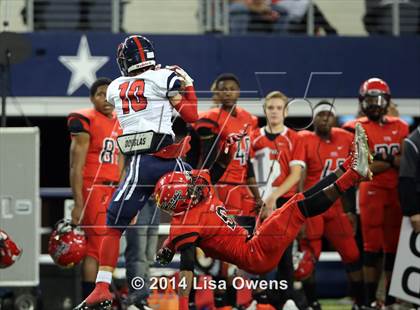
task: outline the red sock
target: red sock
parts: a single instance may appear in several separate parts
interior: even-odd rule
[[[88,305],[95,305],[103,301],[108,300],[112,300],[112,296],[109,290],[109,284],[104,282],[97,282],[94,290],[86,299],[87,306]]]
[[[105,282],[98,282],[97,284],[96,282],[95,288],[97,288],[101,290],[109,290],[109,288],[110,284]]]
[[[349,188],[353,187],[361,178],[361,177],[357,172],[352,169],[348,169],[335,183],[339,189],[342,193],[346,192]]]
[[[346,171],[351,167],[352,160],[352,156],[348,156],[343,163],[342,165],[341,163],[341,167]]]
[[[120,239],[122,234],[120,230],[112,228],[108,228],[106,232],[106,236],[103,240],[101,246],[99,261],[99,266],[106,266],[115,267],[117,263],[119,252]]]

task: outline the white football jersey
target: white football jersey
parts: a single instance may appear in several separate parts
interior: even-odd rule
[[[181,84],[181,78],[176,75],[173,71],[166,69],[160,69],[158,70],[148,70],[136,76],[120,77],[114,80],[109,86],[107,90],[107,101],[115,106],[115,110],[122,129],[124,134],[143,132],[152,130],[157,133],[170,134],[174,136],[171,119],[172,118],[173,108],[168,98],[177,94]]]
[[[267,198],[272,193],[273,189],[272,185],[275,180],[279,177],[281,173],[281,169],[279,161],[270,159],[271,151],[269,147],[265,147],[255,152],[254,156],[251,160],[254,169],[254,173],[261,197],[263,200]],[[263,130],[263,128],[260,129]]]

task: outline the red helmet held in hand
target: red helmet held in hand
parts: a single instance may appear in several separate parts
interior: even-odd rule
[[[22,251],[10,237],[6,232],[0,229],[0,268],[6,268],[12,265],[18,260],[21,255]]]
[[[311,252],[309,251],[303,251],[305,252],[299,254],[302,256],[298,259],[298,265],[294,272],[294,279],[298,281],[304,280],[308,278],[313,272],[315,267],[315,262],[316,262],[315,258]]]
[[[84,232],[78,227],[74,225],[73,226],[69,220],[61,220],[56,224],[55,229],[51,235],[49,241],[48,252],[56,264],[61,267],[68,268],[78,264],[82,260],[83,260],[86,254],[86,238]]]

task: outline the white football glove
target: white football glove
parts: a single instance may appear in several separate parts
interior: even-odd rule
[[[176,65],[171,65],[173,66],[167,66],[164,68],[174,71],[178,75],[183,78],[184,82],[185,82],[185,86],[192,86],[194,81],[188,74],[187,72],[180,67]]]

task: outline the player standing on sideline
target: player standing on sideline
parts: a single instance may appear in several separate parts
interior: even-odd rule
[[[250,133],[257,125],[257,118],[236,104],[240,94],[240,82],[236,76],[229,73],[218,75],[212,85],[213,101],[217,106],[199,115],[199,120],[194,124],[194,128],[201,141],[201,164],[197,166],[212,170],[212,178],[221,176],[216,186],[217,193],[221,201],[223,201],[230,216],[235,216],[238,223],[250,231],[254,229],[255,223],[256,209],[261,207],[262,203],[255,180],[253,168],[250,160],[251,144]],[[229,285],[226,291],[215,290],[215,308],[221,308],[230,306],[236,306],[236,291]],[[219,157],[225,153],[222,147],[223,142],[232,134],[240,132],[244,133],[242,137],[233,148],[234,155],[226,165],[221,165]],[[216,278],[221,279],[229,279],[235,269],[225,263],[221,262],[220,273]]]
[[[267,207],[260,215],[261,220],[266,218],[277,208],[281,208],[296,192],[296,185],[300,180],[302,171],[305,166],[304,157],[304,151],[297,132],[289,128],[284,125],[284,120],[287,115],[287,107],[288,97],[279,91],[273,91],[266,96],[263,107],[267,122],[267,126],[254,130],[252,137],[252,147],[254,155],[253,163],[256,170],[258,184],[264,184],[261,190],[262,199],[264,200]],[[282,305],[289,299],[288,304],[292,304],[293,294],[293,271],[292,244],[285,251],[277,267],[276,280],[286,280],[289,287],[285,290],[272,291],[269,295],[275,294],[274,299],[270,303]],[[256,299],[259,304],[267,304],[267,292],[261,292],[256,294]]]
[[[106,221],[106,210],[120,177],[123,162],[119,162],[119,153],[116,143],[116,137],[122,133],[112,105],[106,101],[107,88],[112,81],[106,78],[100,78],[93,83],[90,89],[90,100],[95,107],[76,111],[69,114],[68,119],[68,129],[71,135],[70,156],[70,179],[74,200],[74,207],[72,211],[72,224],[81,224],[86,234],[87,242],[87,255],[83,261],[82,274],[82,294],[85,299],[94,289],[96,276],[98,269],[99,251],[104,236]]]
[[[343,209],[345,201],[343,196],[342,200],[337,200],[329,210],[318,216],[307,219],[305,237],[300,240],[300,248],[304,255],[302,262],[295,273],[299,278],[304,280],[303,285],[309,306],[313,310],[322,309],[317,299],[315,279],[312,275],[315,267],[315,263],[319,258],[322,248],[322,236],[325,236],[339,253],[345,266],[350,282],[350,294],[358,308],[363,305],[363,278],[359,251],[354,236],[353,228],[348,216]],[[334,106],[327,101],[322,101],[314,107],[314,132],[306,131],[299,132],[304,146],[304,160],[306,164],[304,190],[308,189],[332,172],[337,169],[350,153],[352,148],[353,134],[340,128],[334,128],[336,112]],[[349,207],[349,211],[355,208]]]
[[[219,76],[215,81],[220,106],[199,114],[199,119],[194,126],[202,142],[202,168],[206,169],[215,165],[219,165],[215,159],[225,151],[221,149],[221,142],[226,140],[229,135],[233,133],[243,132],[244,134],[241,140],[237,142],[236,151],[233,157],[225,170],[216,187],[217,194],[224,203],[228,211],[229,215],[248,217],[256,217],[254,211],[256,203],[261,207],[262,203],[256,184],[252,165],[250,161],[251,141],[249,134],[257,125],[257,118],[236,104],[240,94],[240,84],[238,79],[235,75],[226,73]],[[226,167],[219,167],[220,172]]]
[[[194,265],[194,255],[196,246],[200,247],[207,255],[236,265],[240,268],[254,274],[261,274],[272,270],[277,264],[286,247],[294,240],[306,218],[318,215],[329,209],[332,205],[346,190],[359,182],[364,178],[370,178],[371,174],[369,170],[369,153],[365,133],[359,124],[356,128],[355,141],[355,152],[333,173],[319,182],[311,190],[312,196],[306,192],[294,195],[282,208],[277,210],[258,228],[253,236],[249,235],[246,229],[238,225],[233,219],[229,218],[222,202],[218,199],[210,185],[209,176],[206,171],[178,172],[168,173],[160,179],[155,188],[155,195],[157,206],[171,214],[172,218],[169,236],[164,245],[158,252],[157,259],[164,264],[171,261],[175,252],[180,251],[181,258],[180,267],[180,280],[178,285],[179,295],[179,310],[188,310],[188,296],[192,286]]]
[[[361,183],[359,187],[359,203],[361,218],[362,233],[364,245],[364,258],[363,267],[365,286],[365,302],[368,306],[375,301],[378,278],[378,273],[376,268],[380,252],[384,251],[384,262],[383,266],[386,277],[386,294],[385,305],[395,304],[395,298],[389,296],[388,291],[396,253],[402,216],[398,195],[398,171],[400,163],[400,154],[403,140],[408,134],[408,125],[400,119],[386,115],[391,96],[389,86],[383,80],[376,78],[371,78],[361,85],[359,93],[359,101],[361,110],[366,116],[342,125],[345,129],[353,130],[356,122],[360,122],[364,128],[369,138],[369,147],[374,156],[374,162],[369,166],[374,176],[372,181]]]
[[[156,62],[153,45],[146,37],[134,35],[126,38],[117,48],[117,60],[122,76],[114,80],[109,86],[107,93],[107,100],[115,106],[117,115],[124,134],[118,138],[118,144],[122,153],[128,157],[126,176],[115,193],[107,211],[107,231],[101,246],[99,258],[100,267],[97,275],[95,290],[75,309],[110,309],[113,297],[108,289],[112,279],[112,274],[117,262],[121,235],[132,220],[142,208],[153,191],[154,186],[161,176],[171,171],[189,168],[179,158],[187,153],[189,146],[189,139],[185,139],[175,145],[171,119],[174,107],[186,122],[193,122],[197,120],[197,100],[192,80],[186,72],[177,66],[173,66],[168,69],[156,69]]]

